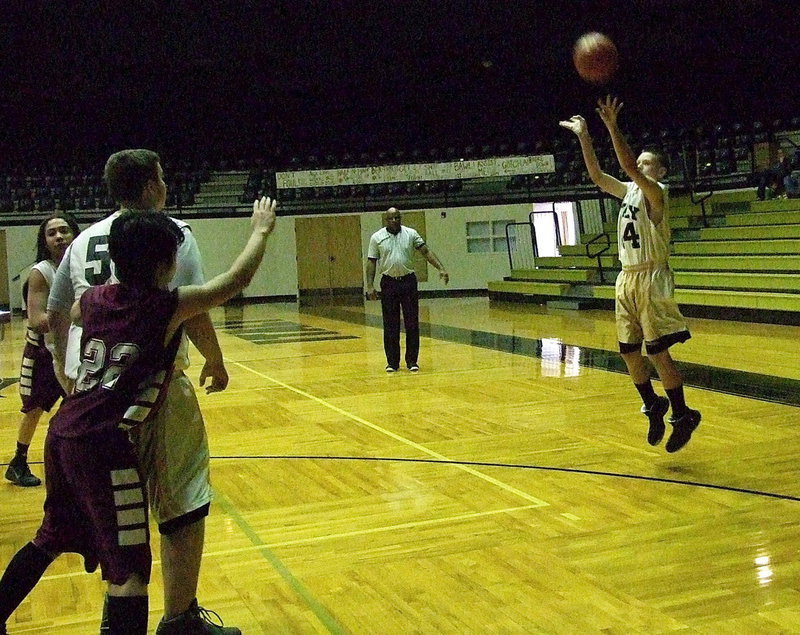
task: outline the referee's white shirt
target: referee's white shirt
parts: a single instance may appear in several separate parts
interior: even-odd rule
[[[413,255],[414,251],[424,245],[424,241],[417,231],[412,228],[401,225],[400,231],[394,235],[385,228],[380,229],[371,236],[368,251],[368,258],[380,260],[380,274],[395,277],[401,277],[414,272],[413,261]]]

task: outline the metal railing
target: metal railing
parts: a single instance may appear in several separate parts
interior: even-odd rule
[[[506,224],[505,230],[508,252],[509,266],[510,270],[526,268],[535,268],[535,263],[538,253],[535,228],[532,221],[526,222],[515,222]],[[514,229],[514,237],[511,236],[510,228],[523,226],[527,227],[529,240],[521,240]],[[526,262],[519,262],[524,258]]]
[[[694,180],[690,179],[686,153],[686,147],[684,146],[681,151],[683,160],[683,172],[684,184],[689,192],[691,202],[695,205],[700,204],[702,221],[704,227],[708,228],[709,226],[706,212],[705,201],[713,195],[714,191],[712,178],[708,180],[708,193],[698,197],[696,192],[699,182],[699,178]],[[695,171],[697,174],[697,166],[695,166]]]
[[[553,217],[556,245],[558,249],[563,245],[557,211],[553,210],[534,210],[529,213],[527,222],[517,222],[507,223],[505,229],[508,250],[509,266],[511,270],[523,268],[536,268],[536,260],[539,256],[538,240],[534,220],[536,214],[547,214]],[[525,227],[529,230],[525,234],[524,238],[517,233],[516,227]]]
[[[562,247],[562,242],[559,223],[558,220],[558,215],[554,208],[551,210],[535,210],[529,213],[529,221],[533,226],[534,222],[534,218],[536,214],[548,214],[552,215],[554,224],[557,248]],[[535,245],[535,252],[538,257],[538,245]],[[535,230],[534,232],[534,238],[535,236]]]
[[[587,242],[585,246],[586,250],[586,256],[589,258],[596,258],[601,283],[605,283],[605,278],[602,261],[602,254],[606,253],[610,249],[611,245],[610,236],[607,232],[604,232],[595,236]],[[592,253],[590,248],[594,243],[602,238],[606,239],[606,246],[594,253]]]

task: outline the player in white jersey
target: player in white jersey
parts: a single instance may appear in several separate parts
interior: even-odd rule
[[[671,405],[672,413],[669,420],[674,429],[666,444],[666,452],[675,452],[687,443],[701,419],[700,412],[687,407],[685,403],[682,377],[667,349],[674,344],[688,340],[690,333],[674,299],[674,279],[669,264],[669,201],[666,187],[658,181],[667,174],[668,163],[664,154],[654,149],[645,150],[636,158],[616,123],[622,103],[609,96],[598,101],[597,111],[609,132],[619,164],[632,182],[624,183],[601,170],[585,120],[579,114],[559,123],[578,137],[589,176],[595,185],[605,192],[622,200],[618,218],[618,247],[622,269],[616,281],[616,315],[619,349],[631,377],[644,402],[642,410],[649,420],[648,442],[655,446],[663,439],[665,428],[663,420]],[[650,379],[650,371],[641,350],[643,344],[668,396],[658,396],[653,389]]]
[[[46,311],[47,297],[52,284],[56,269],[71,242],[80,232],[77,222],[73,216],[66,212],[56,212],[47,217],[38,228],[36,261],[23,287],[23,297],[27,314],[26,341],[21,363],[19,389],[23,414],[19,426],[15,455],[10,462],[5,473],[5,478],[17,486],[30,487],[41,485],[41,480],[31,472],[27,462],[27,452],[37,426],[43,412],[48,412],[65,393],[55,375],[51,353],[52,339],[49,334]]]
[[[205,519],[208,514],[212,493],[209,478],[209,449],[204,424],[192,384],[184,372],[188,365],[188,344],[184,338],[176,360],[176,371],[171,380],[165,401],[157,415],[135,433],[140,463],[147,480],[148,497],[161,534],[161,553],[165,608],[164,621],[169,622],[197,607],[196,595],[204,538]],[[48,303],[48,313],[55,340],[54,359],[65,367],[68,376],[74,379],[78,366],[79,331],[69,328],[69,309],[89,286],[106,283],[113,275],[113,265],[108,252],[108,238],[112,222],[121,212],[116,212],[85,230],[66,253],[56,274]],[[149,150],[138,149],[115,152],[107,161],[104,174],[110,195],[125,209],[162,211],[166,200],[166,190],[159,155]],[[211,377],[209,392],[224,390],[228,380],[217,338],[207,312],[185,322],[185,332],[206,360],[200,376],[201,386]],[[173,219],[182,230],[185,238],[177,253],[177,269],[170,286],[201,285],[204,281],[198,247],[189,226],[180,220]],[[210,623],[208,632],[235,633],[239,629],[215,630]]]

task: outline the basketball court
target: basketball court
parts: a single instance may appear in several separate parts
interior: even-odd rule
[[[421,372],[385,374],[379,302],[353,306],[266,304],[218,309],[213,314],[231,377],[227,392],[200,397],[210,437],[215,502],[208,522],[199,601],[245,633],[532,633],[784,632],[800,630],[795,534],[800,518],[798,407],[800,403],[799,328],[691,319],[692,340],[673,349],[687,380],[687,403],[703,412],[703,421],[687,447],[672,455],[648,445],[639,397],[620,367],[612,312],[559,311],[469,297],[421,300]],[[85,574],[77,556],[60,557],[9,622],[10,633],[97,633],[104,585],[98,574]],[[40,521],[44,488],[17,488],[5,482],[0,487],[0,560],[7,562],[32,536]],[[24,339],[23,322],[16,316],[6,328],[1,356],[0,445],[4,464],[13,452],[20,403],[15,382]],[[156,559],[151,587],[150,626],[154,629],[163,608],[160,563]],[[45,425],[39,426],[31,450],[32,470],[40,476]],[[195,380],[201,366],[195,350],[191,372]]]

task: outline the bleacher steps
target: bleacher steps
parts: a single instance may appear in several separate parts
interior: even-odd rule
[[[239,198],[243,192],[248,179],[248,172],[236,171],[216,172],[211,173],[209,180],[201,186],[200,190],[195,196],[195,206],[204,207],[235,207],[239,205]]]
[[[535,259],[540,268],[596,268],[597,264],[597,258],[588,258],[584,255],[567,255],[559,257],[542,257]],[[614,256],[610,256],[605,254],[601,257],[601,262],[604,268],[619,267],[619,260]]]
[[[570,285],[567,283],[539,282],[508,280],[503,281],[489,281],[488,286],[489,292],[497,292],[526,295],[539,296],[561,296]]]
[[[671,257],[670,261],[672,268],[676,271],[715,271],[744,272],[767,271],[781,272],[800,271],[800,255],[773,255],[741,256],[737,255],[693,256],[676,255]]]
[[[800,312],[800,296],[795,293],[737,290],[677,288],[675,292],[675,298],[679,305],[700,307],[705,306],[723,308],[737,308],[766,311]],[[567,285],[518,281],[489,282],[489,294],[501,294],[497,298],[502,298],[502,294],[528,296],[542,299],[548,302],[557,302],[556,308],[584,308],[597,306],[597,302],[588,302],[592,300],[605,300],[610,303],[614,297],[614,287],[610,285],[596,285],[591,288],[591,295],[582,296],[574,295],[566,295]]]
[[[800,277],[796,274],[770,273],[741,273],[698,271],[675,271],[675,285],[680,288],[710,288],[731,289],[749,291],[756,289],[767,291],[800,293]]]
[[[698,289],[675,289],[675,299],[679,304],[729,308],[738,308],[771,311],[781,311],[800,312],[800,297],[794,294],[782,293],[775,293],[760,291],[741,291]]]
[[[800,238],[796,239],[748,240],[708,240],[681,242],[674,242],[673,247],[673,255],[746,255],[769,254],[800,254]]]
[[[579,244],[577,245],[563,245],[558,249],[562,256],[581,256],[586,257],[586,244]],[[603,256],[611,256],[617,254],[618,248],[616,241],[614,239],[610,245],[608,251],[604,252]],[[593,244],[590,249],[598,250],[597,244]],[[592,258],[592,262],[596,262],[596,258]],[[601,246],[605,246],[604,242]]]
[[[592,279],[594,272],[590,269],[571,268],[567,269],[561,268],[542,268],[538,269],[526,269],[514,270],[508,279],[538,281],[555,281],[564,282],[586,282]]]
[[[215,183],[239,186],[243,186],[247,183],[249,175],[248,171],[226,171],[222,172],[211,172],[208,183],[211,184]]]
[[[735,227],[748,226],[779,225],[795,224],[800,222],[800,211],[794,210],[789,211],[775,211],[737,214],[726,216],[725,226],[737,226]]]
[[[800,238],[800,224],[793,224],[791,225],[775,225],[740,227],[726,227],[702,229],[700,231],[701,239],[722,240],[740,240],[744,239],[761,240],[766,240],[788,238]]]
[[[750,190],[716,194],[705,202],[706,218],[702,218],[701,206],[694,204],[686,197],[672,198],[671,205],[672,251],[671,265],[675,273],[675,298],[688,316],[715,317],[792,324],[800,323],[800,200],[756,201],[754,191]],[[561,246],[559,258],[536,258],[536,270],[514,271],[503,283],[490,283],[490,297],[494,299],[530,299],[553,308],[612,308],[615,292],[613,283],[620,269],[616,241],[616,221],[603,224],[603,231],[609,235],[610,248],[601,257],[604,276],[600,280],[596,258],[586,257],[586,246],[597,234],[584,234],[579,245]],[[593,253],[605,247],[605,240],[599,240],[588,247]]]

